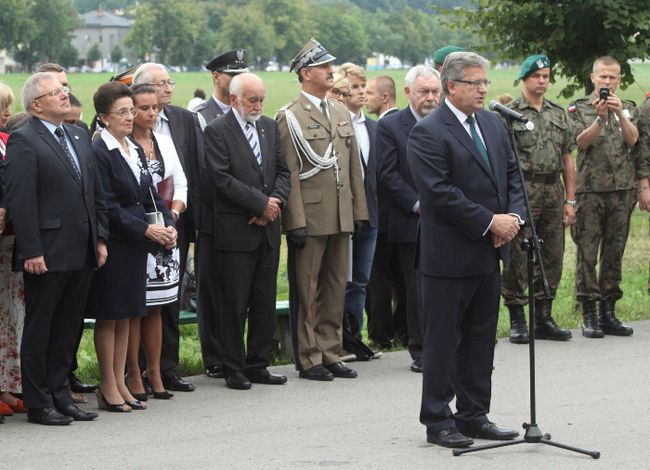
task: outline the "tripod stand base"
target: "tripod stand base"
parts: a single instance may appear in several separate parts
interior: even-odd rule
[[[457,456],[468,453],[503,447],[516,445],[526,443],[534,444],[539,443],[583,454],[588,455],[595,459],[599,459],[601,453],[597,451],[591,451],[551,441],[551,434],[543,434],[537,424],[532,424],[524,423],[523,426],[526,431],[523,438],[519,439],[463,449],[459,449],[453,450],[453,455]]]

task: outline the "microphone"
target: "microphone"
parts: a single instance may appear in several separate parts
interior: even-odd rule
[[[504,117],[508,119],[523,123],[528,123],[528,118],[521,114],[503,105],[496,100],[492,100],[489,104],[489,109],[500,114]]]

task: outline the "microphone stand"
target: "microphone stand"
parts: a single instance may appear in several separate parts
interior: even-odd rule
[[[510,143],[513,151],[522,185],[523,195],[531,233],[531,237],[522,241],[521,246],[527,253],[527,278],[529,303],[528,307],[529,315],[529,355],[530,377],[530,423],[522,423],[525,430],[524,438],[463,449],[453,449],[453,455],[458,456],[463,454],[525,443],[538,444],[544,444],[587,455],[595,459],[600,458],[600,452],[587,450],[552,441],[550,434],[544,434],[537,424],[536,407],[535,347],[535,319],[534,284],[534,266],[536,260],[538,265],[546,299],[551,299],[547,278],[545,273],[541,251],[542,240],[538,238],[524,181],[524,177],[518,153],[511,118],[505,115],[508,119],[508,127]]]

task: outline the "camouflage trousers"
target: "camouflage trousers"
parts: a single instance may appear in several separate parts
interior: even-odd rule
[[[577,209],[576,222],[572,228],[572,236],[576,246],[576,265],[575,282],[576,297],[579,302],[604,300],[615,301],[621,298],[623,294],[620,285],[622,274],[622,260],[629,232],[631,215],[637,200],[636,190],[620,190],[600,193],[581,193],[577,195]]]
[[[525,186],[528,193],[532,215],[538,235],[543,241],[541,248],[542,257],[551,295],[555,296],[562,275],[565,240],[563,221],[564,186],[558,177],[558,182],[551,184],[540,182],[525,182]],[[502,294],[506,305],[525,305],[529,302],[526,292],[528,286],[527,269],[527,253],[521,247],[521,242],[525,239],[531,237],[530,229],[526,226],[510,244],[510,260],[509,265],[502,274]],[[538,264],[534,265],[534,297],[541,300],[545,297]]]

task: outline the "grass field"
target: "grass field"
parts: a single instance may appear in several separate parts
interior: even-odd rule
[[[637,210],[633,215],[632,226],[623,265],[624,270],[622,288],[625,293],[624,297],[616,306],[622,320],[630,321],[650,318],[650,303],[647,293],[648,267],[648,255],[650,251],[650,239],[648,235],[648,216]],[[580,315],[575,310],[575,301],[573,293],[575,258],[575,247],[567,231],[566,238],[566,252],[563,277],[554,306],[554,316],[563,327],[577,328],[581,322]],[[278,72],[260,73],[267,86],[267,98],[265,104],[265,114],[272,117],[278,109],[298,94],[299,86],[294,74]],[[202,370],[199,342],[195,325],[183,325],[182,332],[180,372],[184,374],[200,374]],[[82,101],[85,110],[84,119],[88,122],[93,118],[92,96],[97,87],[109,78],[111,74],[70,74],[69,78],[74,94]],[[174,73],[171,78],[177,82],[173,103],[184,107],[190,99],[195,88],[201,87],[209,94],[211,90],[210,75],[206,73]],[[98,381],[98,373],[91,332],[86,330],[79,353],[79,376],[85,381]],[[488,92],[488,101],[505,92],[514,96],[519,93],[519,88],[513,86],[518,68],[491,70],[489,76],[493,83]],[[644,100],[644,90],[650,90],[650,63],[632,67],[638,82],[619,94],[623,98],[632,100],[639,104]],[[0,79],[14,90],[17,99],[12,108],[14,113],[21,110],[19,93],[27,75],[23,74],[0,75]],[[278,278],[278,299],[286,299],[288,294],[286,271],[286,252],[284,248]],[[552,86],[547,96],[566,106],[570,100],[556,97],[565,82],[560,81]],[[498,330],[499,336],[507,335],[509,327],[507,312],[502,306]],[[402,87],[405,71],[390,71],[386,73],[395,78],[399,91]],[[402,93],[398,91],[398,106],[402,107],[407,103]],[[379,72],[370,72],[369,76],[377,75]]]

